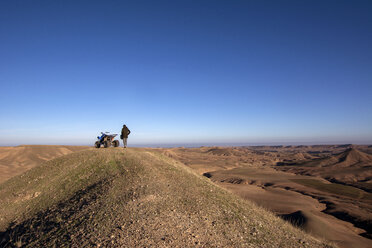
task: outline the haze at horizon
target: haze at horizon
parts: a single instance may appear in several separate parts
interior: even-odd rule
[[[2,94],[0,125],[0,145],[39,144],[92,144],[101,131],[119,132],[124,122],[132,130],[128,144],[235,144],[346,143],[372,144],[372,20],[372,1],[144,1],[129,2],[125,1],[31,1],[0,2],[0,87]]]

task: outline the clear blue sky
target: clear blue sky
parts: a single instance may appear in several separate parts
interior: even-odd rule
[[[119,132],[124,122],[132,129],[129,144],[161,144],[266,143],[372,143],[372,1],[258,1],[91,1],[12,1],[0,1],[0,88],[1,94],[0,145],[37,144],[92,144],[99,131]]]

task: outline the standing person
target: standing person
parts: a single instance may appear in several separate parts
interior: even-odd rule
[[[127,140],[128,136],[131,132],[126,125],[123,125],[122,131],[121,132],[121,136],[120,136],[123,141],[124,148],[128,147],[127,146]]]

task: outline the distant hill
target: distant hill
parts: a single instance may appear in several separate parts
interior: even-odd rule
[[[309,161],[295,163],[291,162],[288,163],[284,162],[280,162],[276,165],[283,166],[292,166],[296,168],[300,168],[309,167],[307,168],[316,167],[324,167],[324,169],[328,169],[347,168],[351,168],[355,169],[360,168],[364,168],[368,169],[372,168],[372,155],[363,152],[357,149],[353,148],[349,148],[344,151],[340,153],[335,155],[331,155],[327,157],[318,159],[314,159]],[[315,169],[319,171],[319,168]]]
[[[206,178],[196,174],[181,163],[158,152],[144,149],[131,149],[125,150],[112,148],[81,151],[59,157],[37,166],[23,174],[13,177],[0,185],[0,247],[147,247],[151,246],[164,247],[331,247],[315,239],[269,212],[215,185]]]
[[[363,152],[355,148],[347,148],[344,152],[324,158],[318,159],[314,159],[309,161],[297,163],[289,163],[281,162],[277,163],[279,169],[299,174],[319,176],[331,181],[351,185],[360,188],[369,192],[372,192],[372,155]]]
[[[224,156],[228,156],[233,155],[233,149],[231,148],[224,148],[218,147],[214,147],[206,151],[208,153],[213,155]]]
[[[318,159],[309,162],[303,163],[302,162],[301,166],[307,166],[312,167],[310,166],[325,167],[331,168],[350,167],[371,167],[372,165],[372,155],[363,152],[357,149],[354,148],[350,148],[336,155],[331,156],[326,158]]]
[[[24,172],[45,161],[47,161],[57,157],[72,153],[78,151],[84,150],[90,148],[87,146],[73,146],[51,145],[23,145],[15,147],[0,147],[0,183],[16,175],[18,175]]]
[[[372,155],[362,152],[354,148],[350,148],[345,151],[337,156],[335,157],[338,159],[338,163],[337,163],[333,166],[342,167],[372,167]]]

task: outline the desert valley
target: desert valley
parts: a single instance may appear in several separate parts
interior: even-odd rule
[[[46,215],[53,219],[55,215],[59,216],[66,205],[78,212],[75,208],[79,201],[75,197],[87,197],[80,191],[92,188],[108,188],[93,182],[91,178],[99,177],[101,171],[93,173],[85,169],[76,174],[79,184],[82,179],[86,186],[78,185],[73,190],[69,184],[62,187],[57,179],[59,173],[65,175],[65,180],[69,180],[70,184],[75,184],[70,177],[72,172],[86,166],[91,156],[105,161],[108,155],[116,157],[131,158],[131,166],[122,165],[123,174],[131,174],[131,167],[138,162],[138,156],[158,156],[159,162],[146,160],[149,166],[146,170],[163,163],[177,163],[177,169],[190,170],[194,173],[198,182],[208,181],[243,200],[243,207],[265,209],[263,215],[271,216],[270,211],[296,228],[300,228],[317,239],[327,241],[329,246],[348,247],[372,247],[371,233],[372,219],[372,154],[372,146],[344,145],[319,145],[317,146],[267,146],[231,147],[169,148],[131,148],[125,152],[120,148],[97,149],[89,147],[59,146],[25,146],[0,148],[0,167],[1,171],[0,184],[0,208],[3,214],[0,218],[2,242],[10,247],[16,247],[12,236],[26,236],[27,243],[46,244],[51,240],[56,239],[51,227],[34,230],[35,226],[47,225],[39,218]],[[152,203],[156,197],[165,194],[173,200],[179,197],[180,191],[172,182],[175,176],[159,179],[157,171],[151,175],[152,184],[163,183],[168,186],[165,193],[163,187],[151,188],[152,193],[145,196],[145,202]],[[42,204],[40,196],[47,195],[39,184],[49,185],[52,180],[59,193],[64,193],[54,201]],[[224,241],[208,243],[204,237],[194,238],[194,245],[202,247],[215,245],[220,246]],[[169,233],[167,238],[160,238],[160,242],[173,246],[190,245],[179,241],[173,243],[169,227],[164,231]],[[186,195],[193,194],[196,188],[186,181],[182,193]],[[235,240],[224,244],[228,246],[249,247],[243,237],[240,243]],[[113,246],[135,242],[127,237],[114,241]],[[141,220],[136,228],[141,230],[150,223],[148,219]],[[92,162],[92,166],[104,166],[104,170],[111,169],[106,162]],[[298,247],[316,247],[309,241],[301,241]],[[146,187],[129,181],[125,183],[125,187]],[[287,229],[282,222],[276,222],[274,229]],[[207,207],[196,215],[203,216],[211,210]],[[202,200],[199,204],[210,204],[212,209],[219,202],[206,203]],[[133,216],[129,215],[124,223],[128,222],[133,224]],[[116,178],[118,172],[105,172]],[[44,235],[50,238],[46,241],[39,241]],[[147,236],[148,244],[160,244],[150,240]],[[92,207],[91,200],[85,199],[87,205]],[[179,204],[185,200],[179,199],[172,207]],[[276,247],[266,242],[263,247]],[[38,235],[36,239],[28,237],[34,233]],[[297,247],[287,243],[281,247]],[[68,222],[71,216],[60,217]],[[158,220],[157,225],[165,225],[164,221]],[[61,223],[54,227],[55,231],[61,228]],[[190,207],[199,203],[191,201]],[[206,193],[197,192],[194,197]],[[107,240],[99,241],[107,246]],[[29,187],[39,188],[30,191]],[[85,222],[95,217],[90,216]],[[173,240],[178,240],[176,233]],[[71,234],[73,229],[66,231]],[[189,213],[191,220],[193,215]],[[176,175],[181,176],[183,172]]]
[[[164,153],[180,161],[219,185],[242,197],[268,209],[315,236],[336,242],[340,247],[371,247],[372,221],[372,146],[340,145],[316,145],[314,146],[267,146],[245,147],[209,147],[189,149],[178,148],[163,150]]]

